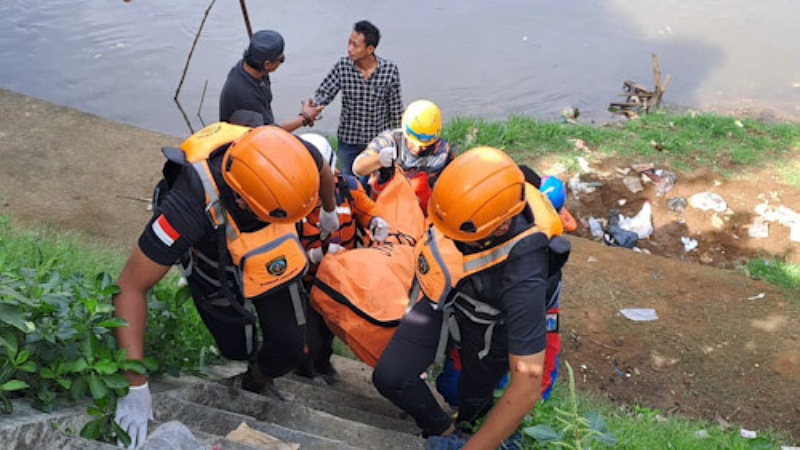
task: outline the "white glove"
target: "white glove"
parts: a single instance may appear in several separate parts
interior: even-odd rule
[[[127,395],[118,399],[115,415],[115,420],[120,427],[127,432],[131,439],[131,445],[127,448],[135,448],[143,444],[147,436],[148,420],[153,420],[152,399],[148,384],[148,382],[140,386],[131,386]]]
[[[371,220],[369,225],[370,233],[373,239],[378,242],[383,242],[388,238],[390,230],[389,224],[385,220],[380,217],[376,216]]]
[[[381,167],[387,168],[393,166],[396,156],[397,151],[395,147],[385,147],[380,150],[378,156],[378,161]]]
[[[325,211],[323,207],[320,213],[320,221],[319,225],[320,233],[320,237],[324,240],[328,236],[334,232],[339,229],[339,218],[335,208],[333,211]]]
[[[317,247],[307,251],[307,255],[309,260],[312,264],[319,264],[324,256],[325,256],[322,252],[322,247]],[[328,248],[328,252],[325,254],[335,254],[346,249],[344,247],[334,243],[330,243]]]

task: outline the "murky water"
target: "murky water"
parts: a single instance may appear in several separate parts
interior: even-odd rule
[[[557,121],[564,107],[581,107],[584,120],[606,121],[613,118],[606,110],[610,102],[619,100],[623,80],[633,80],[652,87],[651,52],[659,55],[663,73],[673,76],[664,100],[683,107],[729,111],[745,108],[770,110],[782,117],[800,121],[800,2],[791,0],[731,1],[625,0],[562,2],[542,0],[406,0],[402,2],[374,2],[365,0],[270,2],[250,0],[248,6],[253,29],[272,28],[279,30],[287,40],[287,62],[273,75],[274,107],[278,121],[298,113],[300,100],[309,97],[337,58],[343,55],[353,22],[367,17],[384,32],[377,53],[399,63],[405,101],[426,97],[440,104],[447,119],[457,114],[498,118],[521,114]],[[209,2],[173,0],[123,2],[119,0],[3,0],[0,4],[0,87],[145,128],[179,136],[217,119],[217,99],[227,73],[248,42],[238,0],[218,0],[212,8],[193,55],[180,96],[186,118],[172,102],[196,33]],[[326,133],[335,132],[338,110],[338,99],[315,128]]]

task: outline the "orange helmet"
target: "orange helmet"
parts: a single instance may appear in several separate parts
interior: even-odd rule
[[[304,144],[297,138],[288,132],[276,126],[262,126],[249,131],[231,144],[224,157],[222,173],[225,181],[247,204],[255,215],[262,221],[278,223],[292,223],[301,220],[316,206],[319,187],[319,174],[313,158]]]
[[[428,214],[437,228],[446,236],[454,240],[468,242],[481,240],[489,236],[499,225],[521,212],[526,204],[524,175],[517,165],[508,155],[497,149],[489,147],[479,147],[468,151],[455,158],[440,175],[433,189],[428,206]]]

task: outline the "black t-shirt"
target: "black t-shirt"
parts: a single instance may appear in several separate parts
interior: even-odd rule
[[[159,264],[167,266],[174,264],[193,246],[210,258],[217,258],[218,252],[220,233],[215,231],[205,211],[205,193],[199,176],[191,166],[184,166],[172,186],[164,197],[159,207],[159,214],[153,217],[139,237],[139,247],[147,257]],[[221,173],[222,160],[228,145],[214,151],[208,159],[210,170],[219,189],[220,200],[225,209],[230,213],[240,230],[244,232],[255,231],[268,225],[250,212],[237,207],[233,191],[225,182]],[[315,147],[301,140],[312,156],[318,170],[322,167],[323,158]]]
[[[544,351],[546,344],[546,311],[548,283],[548,238],[542,233],[535,233],[520,240],[513,248],[507,259],[502,263],[461,280],[457,286],[458,290],[503,312],[504,325],[497,327],[493,337],[495,345],[506,346],[509,353],[516,355],[529,355]],[[531,211],[527,210],[513,218],[510,231],[490,245],[495,246],[507,241],[532,226]],[[484,250],[457,243],[457,247],[465,254],[477,253]]]
[[[256,126],[274,124],[274,119],[271,104],[273,98],[270,79],[268,74],[259,79],[253,77],[244,70],[243,66],[244,62],[241,60],[230,70],[220,95],[219,110],[220,121],[230,122],[233,114],[237,111],[251,111],[257,113],[263,118],[263,122],[256,124],[249,123],[240,125]]]

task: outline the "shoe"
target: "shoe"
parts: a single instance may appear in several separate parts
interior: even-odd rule
[[[316,370],[317,376],[322,378],[327,385],[332,385],[341,380],[341,378],[337,370],[329,362],[326,367]]]
[[[447,436],[431,436],[426,439],[426,450],[461,450],[467,441],[465,438],[461,437],[454,433]]]
[[[251,362],[248,366],[247,370],[243,376],[241,382],[241,389],[258,394],[267,396],[280,401],[286,401],[282,394],[274,387],[274,379],[265,375],[257,365],[256,363]]]

